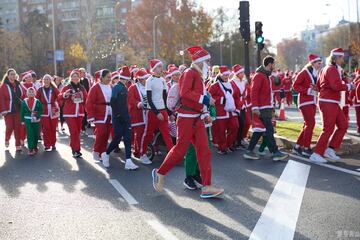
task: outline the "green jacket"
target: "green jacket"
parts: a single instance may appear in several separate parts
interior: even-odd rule
[[[42,104],[39,100],[35,98],[34,101],[35,101],[34,104],[33,109],[30,109],[27,104],[28,98],[27,98],[22,102],[20,112],[20,119],[22,124],[27,123],[35,123],[31,121],[32,115],[33,112],[33,116],[37,118],[36,119],[35,122],[39,122],[41,117],[42,111],[43,113],[43,108]]]

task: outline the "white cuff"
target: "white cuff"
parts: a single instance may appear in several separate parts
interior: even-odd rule
[[[313,91],[312,88],[308,88],[307,93],[309,95],[311,95]]]
[[[220,104],[224,104],[224,97],[221,97],[220,100]]]
[[[137,107],[139,109],[140,109],[140,105],[142,105],[142,102],[138,102]]]
[[[21,122],[21,125],[25,125],[25,122]]]
[[[260,108],[255,106],[254,106],[253,105],[252,110],[258,110]]]
[[[203,103],[204,95],[201,95],[199,99],[199,103],[203,104],[201,103]]]
[[[95,118],[90,118],[86,120],[89,122],[95,121]]]
[[[348,89],[349,92],[352,88],[352,84],[346,84]]]
[[[65,96],[65,91],[62,95],[64,99],[65,99],[69,98]]]

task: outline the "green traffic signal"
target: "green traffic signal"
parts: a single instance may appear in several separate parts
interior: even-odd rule
[[[258,44],[262,44],[264,41],[264,37],[262,36],[258,36],[256,39],[256,43]]]

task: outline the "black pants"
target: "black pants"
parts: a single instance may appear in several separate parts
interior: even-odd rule
[[[260,119],[264,125],[266,129],[265,136],[267,137],[268,143],[268,147],[271,153],[274,153],[278,151],[278,147],[275,140],[274,135],[274,130],[271,119],[272,119],[272,109],[262,109],[264,110],[260,110]],[[248,150],[253,151],[253,150],[261,137],[265,133],[259,132],[254,132],[251,138],[248,148]]]
[[[116,117],[112,119],[112,122],[114,130],[114,137],[111,142],[108,146],[106,152],[108,154],[109,154],[116,148],[117,148],[121,140],[123,139],[125,147],[125,151],[126,159],[130,159],[131,157],[131,125],[130,121],[123,121]]]
[[[84,116],[82,120],[82,125],[81,129],[82,131],[86,131],[87,123],[88,125],[87,118],[87,114],[85,110],[84,115]]]
[[[238,119],[239,125],[237,139],[239,145],[241,142],[244,129],[246,117],[246,113],[245,109],[242,109],[239,116],[238,115]]]

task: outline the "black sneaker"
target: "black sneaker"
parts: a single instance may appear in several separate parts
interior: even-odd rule
[[[81,156],[79,152],[77,151],[72,151],[72,156],[75,158],[79,158]]]
[[[45,147],[44,150],[46,152],[50,152],[52,149],[49,147]]]
[[[192,176],[192,177],[195,182],[195,184],[199,185],[197,186],[200,187],[204,186],[202,184],[202,179],[199,171],[198,170],[195,176]]]
[[[218,150],[217,153],[221,155],[226,155],[227,153],[227,151],[223,150]]]
[[[229,151],[231,153],[236,151],[237,150],[233,147],[229,147],[228,149],[228,153]]]
[[[289,155],[281,152],[280,151],[276,151],[278,152],[273,153],[272,158],[273,161],[275,162],[279,161],[283,161],[287,159]]]
[[[260,159],[259,155],[258,155],[252,151],[248,150],[247,150],[245,154],[242,156],[246,159],[254,160],[258,160]]]
[[[183,183],[185,187],[189,189],[190,190],[196,190],[197,188],[197,187],[192,177],[191,176],[187,176],[184,181]]]
[[[302,152],[302,156],[309,158],[313,153],[312,149],[308,148],[304,149]]]
[[[79,151],[77,152],[79,156],[80,158],[82,155],[83,154]]]
[[[54,146],[52,146],[52,151],[56,151],[56,147]]]
[[[120,153],[121,151],[121,149],[117,146],[114,151],[114,153]]]
[[[239,150],[246,150],[246,146],[242,144],[238,144],[237,146],[236,144],[236,149]]]
[[[300,146],[296,148],[295,145],[292,150],[292,154],[293,153],[297,155],[302,156],[303,155],[303,151]]]

